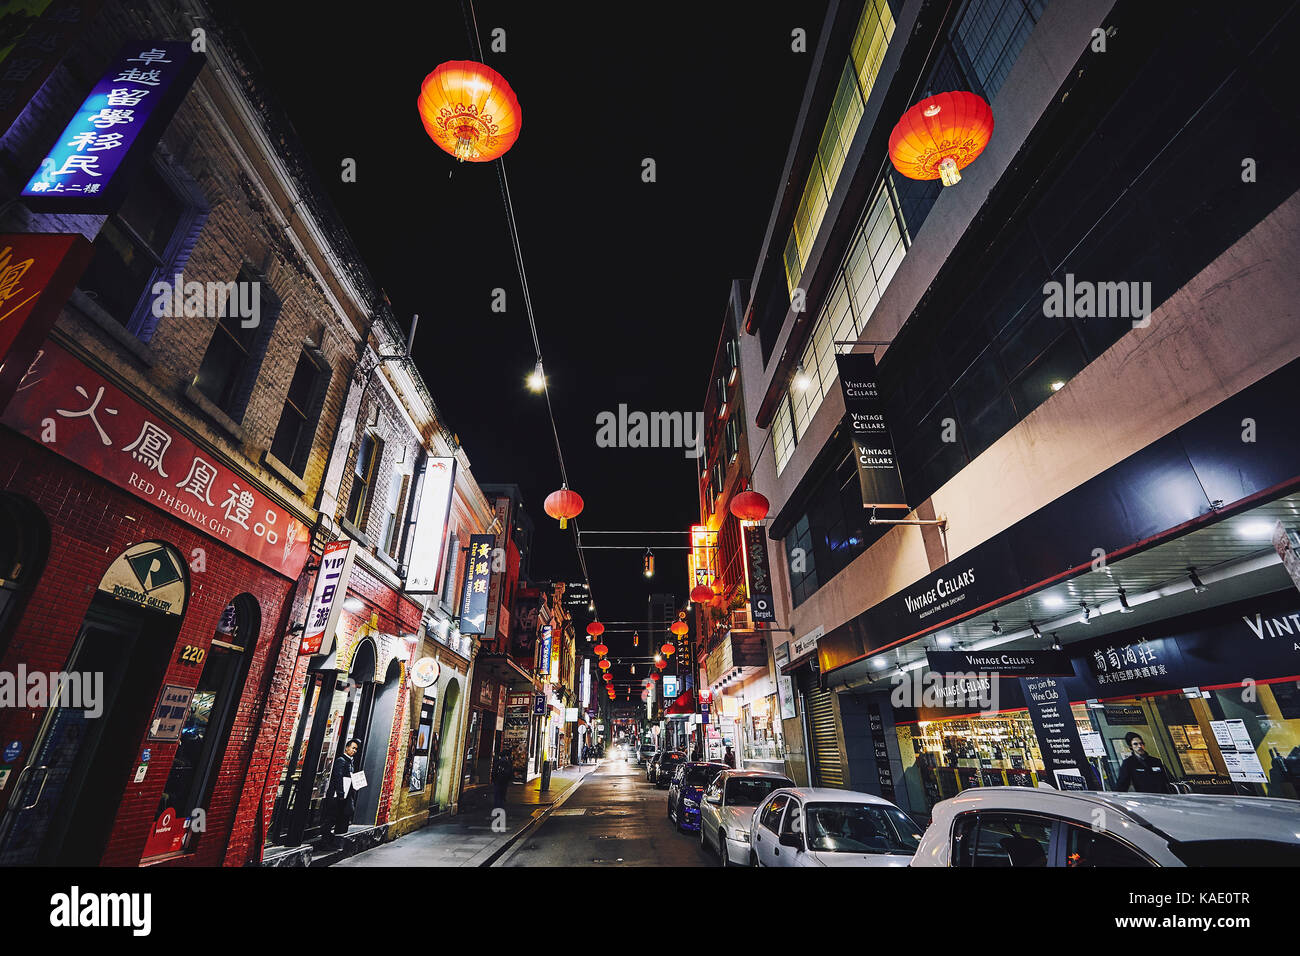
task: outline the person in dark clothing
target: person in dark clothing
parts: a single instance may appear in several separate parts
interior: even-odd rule
[[[494,799],[493,808],[504,807],[506,803],[506,796],[507,788],[512,781],[514,768],[512,748],[507,748],[499,752],[497,757],[493,764],[491,775],[494,788]]]
[[[725,749],[724,761],[729,767],[734,769],[736,766],[736,757],[733,748],[729,746]]]
[[[1125,737],[1125,743],[1129,746],[1130,754],[1122,763],[1116,786],[1117,792],[1127,792],[1131,786],[1135,792],[1148,793],[1175,793],[1162,762],[1154,756],[1146,753],[1143,739],[1138,733],[1130,732]]]
[[[353,737],[347,743],[342,754],[335,758],[332,768],[331,777],[326,796],[332,811],[327,819],[332,818],[332,829],[335,834],[346,834],[355,811],[358,790],[351,783],[351,778],[355,771],[354,760],[358,752],[361,741]],[[344,783],[345,777],[349,782],[346,788]]]

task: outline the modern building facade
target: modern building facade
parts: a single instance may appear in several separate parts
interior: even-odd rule
[[[1282,394],[1300,350],[1293,255],[1298,239],[1297,121],[1275,89],[1297,28],[1296,11],[1263,5],[1226,21],[1194,3],[1172,19],[1154,4],[1028,0],[872,1],[830,5],[745,310],[740,362],[755,487],[770,499],[779,625],[773,655],[798,698],[783,737],[808,740],[809,766],[788,765],[796,780],[881,793],[923,816],[936,801],[970,786],[1044,782],[1113,787],[1128,733],[1139,732],[1185,790],[1295,797],[1300,725],[1289,617],[1300,604],[1278,554],[1294,547],[1300,446]],[[889,134],[903,112],[931,92],[970,90],[990,103],[996,124],[989,146],[952,187],[903,178],[888,160]],[[909,510],[865,509],[835,356],[873,353],[880,395]],[[1058,646],[1069,663],[1045,676],[1069,705],[1062,721],[1068,760],[1046,739],[1037,688],[985,655],[969,659],[995,703],[943,690],[927,655],[944,651],[1043,654]]]

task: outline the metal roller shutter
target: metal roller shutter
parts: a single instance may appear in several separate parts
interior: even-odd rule
[[[843,787],[844,781],[834,711],[833,692],[813,688],[806,696],[810,717],[815,785],[826,787]]]

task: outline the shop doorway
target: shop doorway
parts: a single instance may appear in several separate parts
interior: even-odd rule
[[[0,658],[4,654],[26,602],[40,577],[48,555],[50,536],[48,523],[39,508],[28,499],[9,492],[0,492]]]
[[[382,684],[370,682],[367,689],[372,700],[364,729],[356,735],[364,740],[358,761],[369,785],[358,793],[354,824],[372,825],[376,823],[383,783],[387,769],[388,749],[401,682],[401,663],[394,659],[389,665]]]
[[[435,769],[434,774],[435,797],[441,805],[449,806],[453,803],[456,751],[456,714],[459,703],[460,686],[457,680],[449,679],[444,693],[441,718],[439,724],[439,732],[435,740],[435,753],[432,763]],[[437,788],[445,784],[445,793]]]
[[[128,549],[110,565],[88,609],[64,671],[80,677],[83,690],[89,686],[97,700],[51,700],[27,762],[17,780],[0,824],[0,865],[98,866],[107,844],[136,751],[145,736],[178,635],[188,590],[187,568],[173,548],[158,542],[147,542]]]

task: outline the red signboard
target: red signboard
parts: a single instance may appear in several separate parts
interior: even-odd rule
[[[308,558],[311,529],[254,487],[252,482],[197,445],[161,416],[146,408],[57,345],[48,341],[36,356],[0,421],[70,460],[257,561],[287,576],[296,577]]]
[[[93,253],[93,246],[81,235],[35,234],[0,234],[0,364],[0,410],[4,409],[23,374],[47,336]]]

